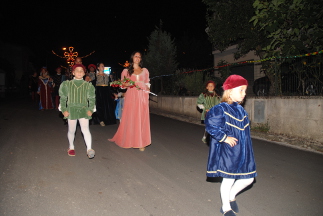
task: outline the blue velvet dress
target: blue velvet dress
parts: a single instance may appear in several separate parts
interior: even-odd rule
[[[252,178],[257,175],[252,145],[248,115],[242,106],[237,103],[229,104],[224,102],[212,107],[207,114],[205,122],[206,130],[211,136],[208,162],[207,167],[207,177],[219,177],[239,179]],[[232,147],[223,141],[229,136],[238,139],[236,146]]]

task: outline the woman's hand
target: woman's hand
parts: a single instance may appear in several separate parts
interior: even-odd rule
[[[64,111],[63,113],[64,117],[68,117],[69,116],[69,112],[68,111]]]
[[[90,116],[92,116],[92,112],[91,111],[87,111],[87,115]]]
[[[227,137],[224,142],[228,144],[232,147],[235,147],[233,146],[237,145],[237,141],[239,140],[233,137]]]
[[[125,82],[123,85],[123,86],[128,87],[131,85],[129,82]]]

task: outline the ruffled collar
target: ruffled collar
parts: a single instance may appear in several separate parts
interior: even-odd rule
[[[217,96],[215,92],[216,91],[207,91],[203,93],[205,96],[211,96],[212,97]]]
[[[83,78],[81,79],[76,79],[74,76],[73,80],[76,81],[81,81],[82,80],[83,82]]]

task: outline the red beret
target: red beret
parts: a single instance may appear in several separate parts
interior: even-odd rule
[[[206,83],[206,88],[210,82],[211,83],[215,86],[213,87],[216,87],[216,85],[214,81],[210,80]]]
[[[90,64],[89,66],[88,64],[88,68],[89,70],[92,66],[95,70],[96,69],[96,65],[92,64]]]
[[[85,66],[82,64],[75,64],[74,66],[73,64],[72,71],[76,70],[75,69],[75,68],[80,67],[82,67],[85,73],[86,69]]]
[[[223,89],[225,90],[232,89],[236,87],[244,85],[248,85],[248,81],[244,78],[242,76],[236,75],[230,75],[225,81],[223,84]]]

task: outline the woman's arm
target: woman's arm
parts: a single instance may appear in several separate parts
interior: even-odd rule
[[[144,82],[146,86],[148,91],[150,90],[150,86],[151,86],[150,82],[149,73],[148,69],[144,68],[145,70],[145,75],[144,73],[145,78],[144,76]]]
[[[128,70],[126,69],[124,69],[121,74],[121,80],[122,80],[126,77],[128,77]]]

